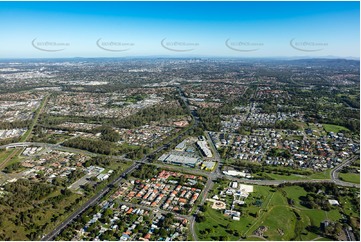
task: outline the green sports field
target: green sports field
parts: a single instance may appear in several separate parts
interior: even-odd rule
[[[306,229],[309,225],[319,227],[321,222],[327,219],[334,221],[341,219],[341,215],[338,208],[336,207],[327,212],[320,209],[308,209],[300,204],[300,197],[308,194],[301,186],[288,186],[281,188],[273,188],[266,186],[254,186],[254,191],[246,200],[246,206],[242,207],[241,212],[242,213],[240,221],[235,221],[224,215],[222,211],[213,210],[209,205],[204,213],[205,221],[200,223],[196,223],[195,228],[199,240],[220,240],[226,238],[230,240],[311,240],[315,239],[319,240],[326,239],[319,235],[311,232]],[[261,226],[266,226],[267,230],[262,237],[256,236],[253,232]],[[294,200],[294,205],[290,206],[286,198],[290,198]],[[262,201],[260,206],[259,202],[256,206],[256,201]]]

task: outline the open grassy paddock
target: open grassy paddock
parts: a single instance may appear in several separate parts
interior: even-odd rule
[[[326,132],[332,132],[337,133],[341,131],[348,131],[350,130],[345,127],[337,125],[329,124],[323,124],[323,126]]]
[[[267,172],[259,173],[262,177],[266,177],[267,179],[280,180],[286,180],[284,181],[291,180],[301,180],[318,179],[322,179],[320,180],[326,179],[330,179],[331,177],[331,169],[326,170],[321,172],[316,172],[310,175],[292,174],[293,173],[285,174],[280,174]]]
[[[360,174],[354,173],[339,173],[339,178],[343,181],[350,182],[358,184],[360,184]]]
[[[196,223],[195,228],[199,240],[218,240],[226,238],[229,240],[311,240],[315,239],[320,240],[325,238],[306,229],[307,226],[315,226],[319,227],[321,222],[327,219],[334,221],[341,219],[341,215],[338,207],[333,208],[327,212],[320,209],[310,209],[301,205],[300,200],[301,195],[306,197],[307,193],[301,186],[286,186],[282,188],[274,188],[266,186],[254,186],[254,192],[245,200],[246,204],[242,207],[241,212],[242,213],[240,221],[234,221],[230,218],[224,215],[222,211],[212,209],[209,203],[204,213],[205,221]],[[260,226],[266,226],[267,228],[262,237],[253,234]],[[295,201],[293,206],[288,204],[287,197]],[[216,186],[211,194],[216,194],[220,186]]]

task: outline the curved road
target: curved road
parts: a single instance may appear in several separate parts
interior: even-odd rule
[[[184,171],[192,174],[205,176],[210,178],[210,180],[221,178],[237,181],[247,184],[262,185],[278,185],[286,183],[312,183],[329,182],[333,182],[338,185],[342,186],[351,187],[360,187],[360,185],[358,184],[342,181],[338,177],[338,172],[344,167],[356,160],[359,156],[352,156],[352,157],[344,161],[333,169],[331,172],[331,179],[322,179],[300,180],[253,180],[242,178],[238,178],[221,174],[220,174],[218,165],[213,172],[209,172],[201,170],[189,169],[183,167],[179,167],[179,169],[183,169]],[[0,146],[0,149],[11,147],[19,147],[36,146],[69,152],[85,154],[91,156],[98,156],[99,154],[94,153],[78,149],[62,146],[57,144],[53,144],[34,142],[19,142]],[[158,163],[151,164],[159,167],[172,168],[172,166],[166,164]],[[136,162],[147,164],[148,162],[147,160],[148,156]],[[153,154],[159,152],[164,149],[165,146],[162,146],[152,153]],[[111,156],[115,159],[126,160],[123,156]],[[216,158],[219,164],[219,156],[215,155]],[[212,145],[211,148],[215,148]],[[214,149],[212,149],[215,153]],[[175,169],[177,170],[177,166]]]
[[[215,169],[211,172],[200,170],[191,169],[186,172],[204,176],[208,178],[201,195],[201,204],[203,204],[207,196],[208,191],[212,188],[214,179],[223,178],[247,184],[260,185],[278,185],[288,183],[309,183],[332,182],[340,186],[356,187],[360,188],[360,185],[342,181],[338,179],[338,172],[343,168],[358,158],[356,155],[346,160],[334,168],[331,172],[331,179],[317,180],[316,179],[310,180],[252,180],[233,177],[222,174],[220,169],[221,163],[220,156],[212,140],[209,135],[209,132],[205,132],[206,136],[217,162]],[[122,174],[85,203],[52,231],[41,239],[43,241],[48,241],[52,240],[77,217],[87,209],[95,204],[109,192],[114,185],[118,183],[128,174],[132,172],[142,164],[150,163],[149,161],[149,157],[169,147],[171,142],[162,146],[146,156],[142,159],[134,162],[132,166],[125,170]],[[100,156],[98,154],[78,149],[62,146],[59,144],[53,144],[34,142],[20,142],[0,146],[0,149],[20,147],[35,146],[56,150],[64,151],[68,152],[85,154],[91,156]],[[189,110],[187,99],[180,88],[177,89],[181,98],[186,105],[194,121],[189,130],[198,125],[199,118],[195,110]],[[194,228],[195,220],[195,216],[182,216],[190,220],[190,231],[194,240],[198,240]],[[171,141],[175,141],[181,138],[188,131],[184,131]],[[121,156],[112,156],[112,158],[123,160],[128,160]],[[169,167],[169,165],[158,163],[152,165],[155,165],[161,167]],[[195,213],[196,215],[199,209]]]
[[[360,157],[356,156],[353,156],[343,162],[334,168],[331,172],[331,178],[334,183],[341,186],[357,187],[360,188],[360,184],[355,184],[350,182],[346,182],[339,179],[338,176],[339,171],[343,168],[349,165],[353,162],[358,158]]]
[[[207,139],[210,144],[214,157],[217,161],[217,166],[212,172],[208,172],[201,170],[179,168],[181,169],[188,170],[186,172],[198,175],[206,176],[208,179],[206,184],[201,194],[201,205],[204,202],[208,192],[213,185],[213,180],[219,178],[223,178],[247,184],[260,185],[278,185],[288,183],[294,184],[295,183],[311,183],[332,182],[340,186],[355,187],[360,187],[360,185],[342,181],[338,179],[338,172],[344,167],[348,165],[359,157],[354,156],[346,160],[334,168],[331,172],[331,179],[317,180],[316,179],[310,180],[252,180],[233,177],[222,174],[220,169],[221,161],[219,154],[208,132],[205,132]],[[68,225],[78,216],[91,206],[95,204],[111,190],[110,188],[122,180],[125,176],[125,175],[130,173],[136,169],[142,164],[150,164],[149,157],[169,147],[171,142],[162,146],[146,156],[142,159],[134,162],[132,166],[125,171],[117,178],[106,187],[99,192],[84,204],[76,211],[72,214],[52,231],[41,239],[43,241],[48,241],[52,240]],[[0,146],[0,149],[8,148],[34,146],[75,153],[85,154],[91,156],[100,156],[98,154],[78,149],[62,146],[59,144],[53,144],[33,142],[19,142]],[[190,231],[194,240],[198,240],[194,228],[195,220],[195,216],[187,216],[190,222]],[[196,112],[189,110],[194,121],[191,128],[198,125],[199,118]],[[168,165],[159,163],[150,163],[159,167],[170,168],[174,169]],[[180,95],[182,99],[188,108],[187,100],[182,93],[180,89],[178,89]],[[128,160],[121,156],[110,156],[113,158],[121,160]],[[172,141],[176,140],[182,137],[187,131],[175,137]],[[199,211],[197,210],[195,214]]]
[[[295,183],[309,183],[332,182],[340,186],[355,187],[359,187],[361,185],[342,181],[338,179],[338,173],[341,169],[357,159],[357,156],[353,156],[335,167],[331,172],[331,179],[295,180],[252,180],[232,177],[221,174],[218,173],[216,168],[213,172],[208,172],[200,170],[189,170],[190,173],[201,175],[208,177],[208,181],[203,191],[202,201],[205,200],[207,193],[211,188],[213,183],[213,179],[223,178],[248,184],[259,185],[278,185],[288,183],[294,184]],[[84,204],[75,212],[71,215],[59,225],[50,233],[45,236],[40,240],[44,241],[48,241],[52,240],[68,225],[78,216],[91,206],[95,204],[110,191],[110,186],[111,186],[121,181],[125,175],[130,173],[139,167],[143,163],[148,163],[147,156],[141,160],[136,162],[111,183],[99,192]],[[21,143],[16,143],[0,146],[0,149],[11,147],[19,147],[36,146],[58,150],[77,153],[81,153],[93,156],[100,155],[89,152],[72,148],[62,146],[57,144],[53,144],[30,142],[19,142]],[[193,237],[196,241],[197,237],[194,229],[195,217],[188,217],[190,222],[190,231]],[[161,167],[167,167],[170,165],[156,163],[155,165]],[[154,152],[158,152],[164,148],[162,147]],[[116,156],[112,158],[116,158],[123,159],[123,157],[118,157]]]

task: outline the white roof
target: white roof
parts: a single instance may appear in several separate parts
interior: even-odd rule
[[[336,200],[331,200],[333,199],[327,201],[332,205],[339,205],[339,202]]]

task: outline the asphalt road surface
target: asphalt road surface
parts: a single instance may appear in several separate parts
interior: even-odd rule
[[[139,164],[135,163],[133,165],[123,172],[120,176],[99,192],[84,204],[75,212],[72,214],[51,232],[43,237],[41,240],[44,241],[50,241],[54,239],[60,232],[76,218],[87,209],[91,206],[95,205],[98,201],[106,195],[110,190],[110,186],[114,185],[120,181],[125,175],[130,173],[132,172],[139,167]]]
[[[208,178],[205,186],[202,192],[201,204],[203,204],[207,196],[208,192],[213,187],[213,179],[222,178],[247,184],[260,185],[279,185],[285,183],[309,183],[332,182],[341,186],[356,187],[360,187],[360,185],[342,181],[338,179],[338,173],[343,167],[348,165],[358,157],[354,156],[346,160],[331,171],[331,179],[319,180],[314,179],[312,180],[254,180],[238,178],[230,176],[223,175],[220,170],[221,162],[220,156],[211,139],[208,132],[205,133],[214,155],[214,157],[217,162],[216,168],[211,172],[207,172],[202,170],[190,169],[184,169],[186,172],[207,177]],[[52,240],[78,216],[91,206],[95,205],[98,202],[110,191],[110,187],[118,183],[128,174],[132,172],[142,164],[150,163],[151,157],[170,146],[170,142],[160,147],[140,160],[134,162],[132,166],[125,171],[117,178],[85,203],[52,231],[41,239],[43,241],[48,241]],[[0,148],[35,146],[56,150],[86,154],[92,156],[100,155],[93,153],[77,149],[62,146],[58,144],[52,144],[32,142],[21,142],[0,146]],[[176,214],[177,216],[187,218],[190,222],[190,230],[194,240],[198,240],[194,229],[195,217]],[[192,128],[198,124],[199,120],[197,113],[193,110],[191,114],[194,120]],[[166,164],[156,163],[152,164],[160,167],[171,168],[176,170],[183,169],[182,167],[178,168],[175,168]],[[179,93],[182,99],[188,107],[187,100],[179,89]],[[112,156],[112,158],[123,160],[125,160],[123,156]],[[173,141],[181,138],[183,134],[179,134]],[[140,205],[130,204],[128,205],[141,207]],[[160,211],[164,214],[169,211]],[[198,208],[195,213],[197,215]]]

